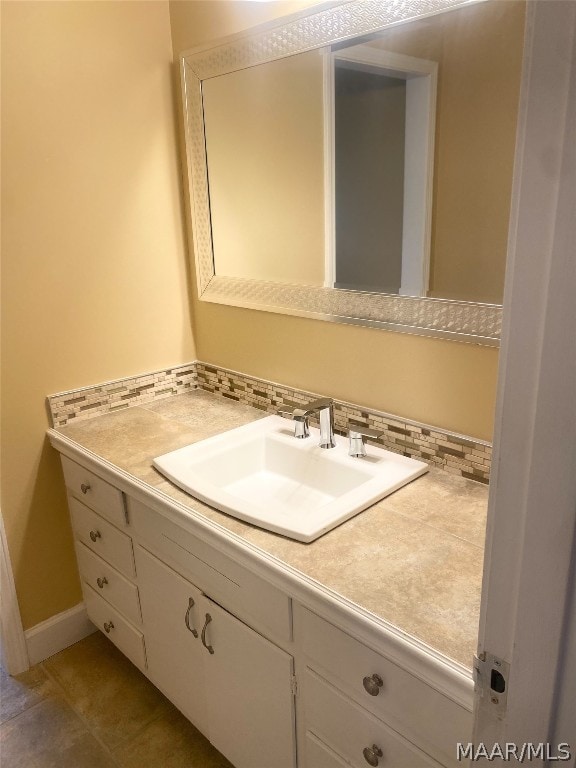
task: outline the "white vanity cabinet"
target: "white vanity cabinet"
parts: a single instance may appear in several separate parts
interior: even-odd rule
[[[470,741],[472,686],[449,667],[419,651],[418,659],[396,638],[393,643],[383,630],[368,630],[356,616],[340,627],[335,600],[292,573],[289,578],[221,531],[205,530],[194,517],[172,508],[172,501],[156,498],[153,488],[141,484],[135,494],[129,482],[111,472],[95,473],[62,456],[79,565],[88,615],[110,638],[237,768],[456,768],[456,743]]]
[[[420,767],[429,766],[457,766],[455,743],[469,741],[472,728],[472,714],[454,701],[347,633],[302,606],[295,605],[295,636],[300,638],[303,665],[302,686],[307,734],[316,737],[311,742],[307,737],[307,750],[318,751],[318,739],[352,766],[363,768],[367,765]]]
[[[136,561],[141,594],[141,602],[146,632],[147,673],[152,682],[160,688],[163,692],[200,731],[207,733],[207,717],[201,639],[200,590],[141,548],[136,545]]]
[[[146,663],[138,587],[135,580],[135,569],[132,540],[127,522],[125,500],[121,491],[89,470],[63,456],[62,463],[67,490],[79,570],[88,616],[137,667],[144,671]]]
[[[293,681],[293,658],[205,597],[202,603],[203,627],[206,631],[205,640],[210,653],[204,657],[210,740],[238,768],[251,768],[273,766],[280,768],[291,768],[296,765],[295,721]]]
[[[136,546],[136,561],[141,592],[150,678],[237,768],[266,768],[269,764],[279,768],[293,768],[295,764],[294,702],[292,690],[293,658],[202,594],[200,590],[141,547]]]

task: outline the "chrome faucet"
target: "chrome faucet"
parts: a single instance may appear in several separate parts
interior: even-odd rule
[[[302,439],[309,436],[309,429],[308,420],[311,415],[318,412],[320,425],[320,438],[319,447],[328,449],[335,447],[334,432],[334,409],[333,400],[329,398],[323,398],[301,405],[297,405],[289,410],[283,409],[279,411],[280,415],[291,418],[295,421],[295,437]]]
[[[376,440],[384,434],[382,430],[377,430],[358,425],[349,425],[349,455],[353,457],[364,458],[367,454],[365,444],[365,438]]]

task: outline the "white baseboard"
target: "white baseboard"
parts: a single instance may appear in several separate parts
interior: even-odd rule
[[[84,602],[53,617],[25,631],[26,643],[31,666],[36,664],[81,640],[96,631],[96,627],[88,619]]]

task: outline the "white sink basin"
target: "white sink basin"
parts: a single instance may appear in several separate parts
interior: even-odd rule
[[[335,435],[336,448],[320,449],[318,430],[311,428],[309,438],[299,439],[294,438],[292,424],[279,416],[270,416],[155,458],[153,464],[162,473],[185,491],[214,507],[239,519],[303,542],[310,542],[427,471],[428,464],[368,445],[366,458],[348,457],[348,439]]]

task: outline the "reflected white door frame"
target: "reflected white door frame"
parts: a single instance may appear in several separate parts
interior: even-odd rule
[[[402,273],[400,295],[425,297],[428,291],[430,260],[437,78],[438,66],[436,62],[394,53],[364,44],[334,51],[330,48],[324,49],[324,111],[325,227],[325,287],[335,287],[336,272],[335,135],[335,67],[337,61],[344,61],[353,66],[406,81],[406,114],[402,254]]]

